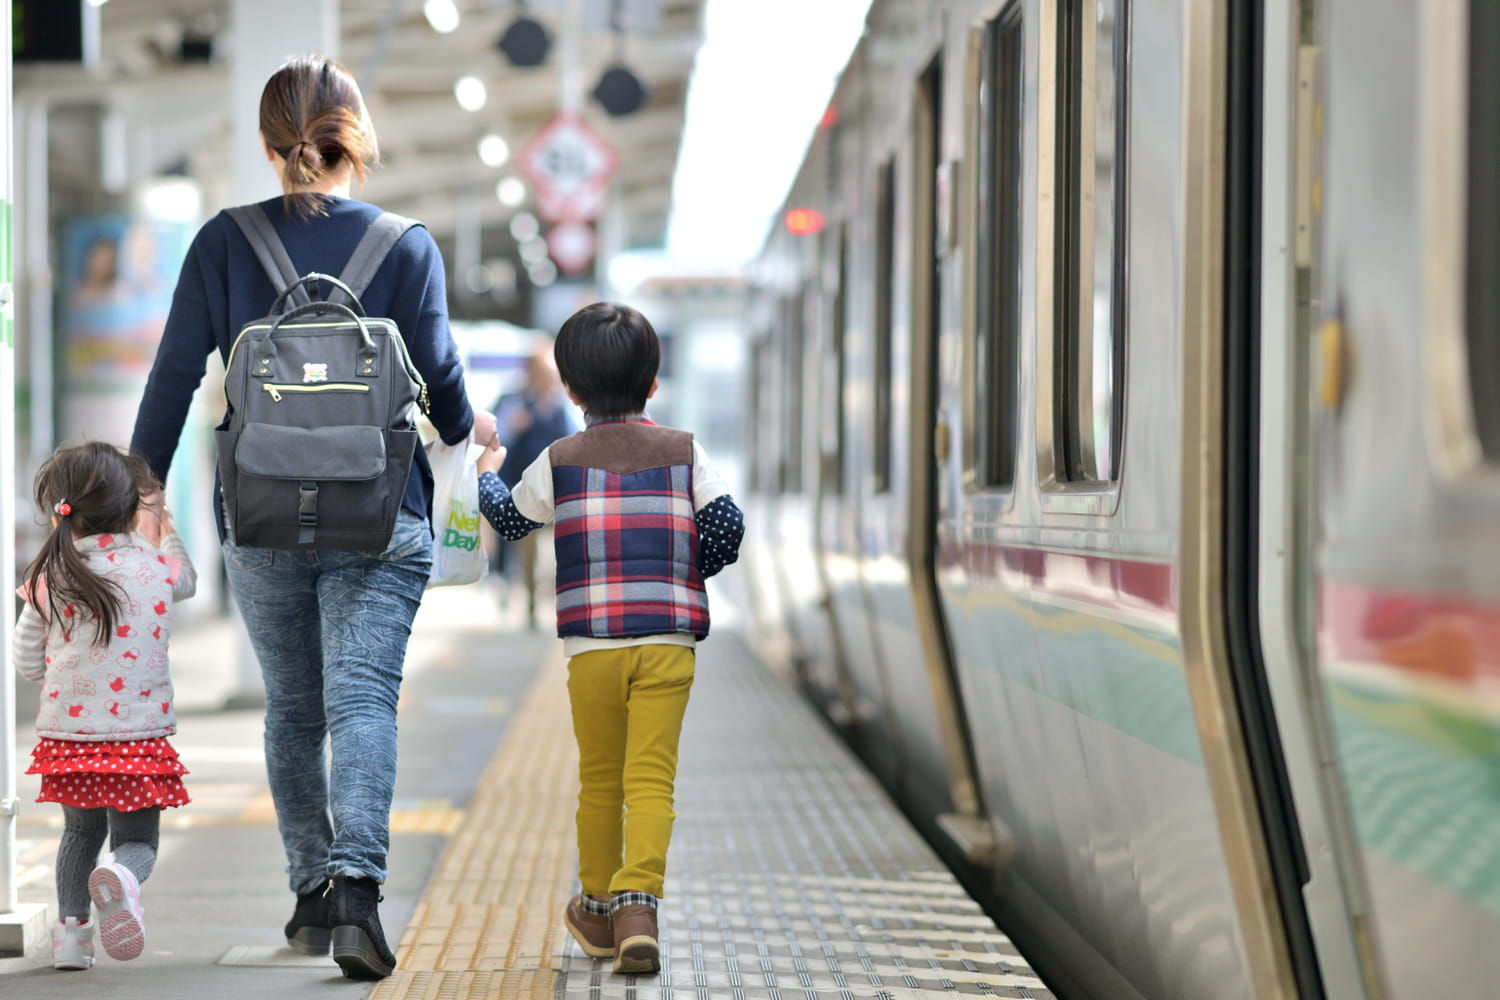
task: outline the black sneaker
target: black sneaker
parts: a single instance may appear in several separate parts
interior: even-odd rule
[[[307,894],[298,894],[294,914],[284,927],[288,947],[304,955],[320,956],[329,954],[332,935],[330,920],[330,883],[326,880]]]
[[[332,926],[332,956],[341,968],[345,977],[355,979],[383,979],[394,971],[396,959],[387,945],[378,916],[377,905],[384,898],[379,895],[379,886],[373,879],[336,876],[333,880],[330,901],[330,922]]]

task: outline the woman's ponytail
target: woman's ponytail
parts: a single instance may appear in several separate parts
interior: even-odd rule
[[[268,146],[286,161],[283,180],[285,202],[289,211],[304,218],[326,212],[322,197],[307,190],[344,161],[351,163],[356,179],[363,181],[371,165],[378,161],[378,145],[358,87],[348,70],[329,59],[314,56],[292,59],[279,68],[268,81],[262,93],[259,115],[260,130]]]

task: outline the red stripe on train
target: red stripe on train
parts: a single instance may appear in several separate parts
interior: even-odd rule
[[[1320,587],[1319,644],[1324,657],[1347,661],[1383,663],[1421,675],[1468,684],[1484,675],[1500,676],[1500,604],[1476,598],[1440,596],[1327,581]]]
[[[940,570],[958,569],[977,581],[993,581],[1009,589],[1069,599],[1112,609],[1174,613],[1177,609],[1176,568],[1173,564],[1141,561],[1100,554],[1069,553],[1009,546],[944,544],[938,554]]]

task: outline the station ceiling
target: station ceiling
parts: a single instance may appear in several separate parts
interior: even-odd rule
[[[458,220],[478,215],[491,230],[513,213],[494,196],[497,180],[514,172],[515,153],[559,111],[567,29],[577,45],[575,88],[582,92],[585,116],[617,150],[621,163],[609,192],[622,246],[660,245],[664,240],[671,186],[682,131],[687,83],[700,42],[703,0],[627,0],[623,59],[649,89],[647,105],[631,116],[614,120],[586,96],[613,58],[617,46],[607,27],[609,0],[531,0],[532,14],[551,29],[554,45],[545,65],[532,69],[513,68],[495,45],[519,7],[511,0],[456,0],[462,21],[458,31],[439,35],[424,17],[422,0],[340,0],[340,59],[360,80],[380,138],[383,161],[360,195],[393,211],[422,219],[439,239],[451,239]],[[17,67],[16,88],[20,101],[30,96],[56,106],[96,99],[124,111],[150,171],[190,158],[194,175],[227,176],[230,128],[228,52],[231,37],[229,0],[116,0],[102,6],[101,66],[88,72],[47,67]],[[452,92],[457,77],[475,74],[486,84],[489,99],[481,112],[464,111]],[[482,162],[476,149],[481,135],[498,133],[510,145],[511,161],[497,169]],[[182,59],[183,37],[212,39],[213,61],[206,63]]]

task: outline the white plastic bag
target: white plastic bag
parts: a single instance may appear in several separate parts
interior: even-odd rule
[[[464,585],[482,580],[487,572],[487,560],[480,543],[481,514],[479,508],[476,460],[470,456],[471,446],[467,441],[452,447],[438,439],[429,449],[429,460],[433,470],[435,491],[433,508],[434,524],[434,558],[427,587]]]

